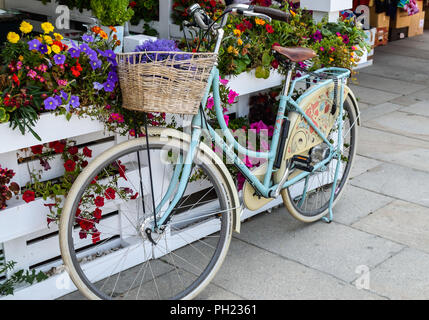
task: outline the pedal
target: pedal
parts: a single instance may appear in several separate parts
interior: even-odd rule
[[[300,156],[301,155],[297,155],[292,157],[292,163],[294,168],[297,169],[308,172],[313,172],[314,168],[311,164],[311,159],[310,157]]]

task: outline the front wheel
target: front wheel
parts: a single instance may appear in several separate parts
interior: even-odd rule
[[[284,203],[290,214],[297,219],[304,222],[313,222],[318,220],[325,216],[329,210],[329,206],[336,169],[337,160],[334,159],[320,170],[311,174],[306,178],[291,186],[287,189],[282,190],[282,195]],[[337,178],[334,199],[334,206],[342,194],[349,178],[350,172],[356,155],[357,135],[358,124],[354,106],[350,96],[344,102],[343,126],[342,137],[343,145],[341,148],[340,170]],[[338,141],[338,126],[335,124],[328,137],[334,144],[337,149]],[[299,170],[293,170],[288,178],[291,179],[302,171]],[[318,148],[322,151],[326,144],[322,143]]]
[[[147,163],[147,147],[145,138],[128,141],[112,148],[95,159],[82,173],[75,182],[66,200],[60,222],[60,246],[63,259],[72,280],[83,295],[90,299],[192,299],[205,288],[221,266],[229,247],[233,229],[232,214],[235,205],[228,181],[211,156],[199,150],[186,191],[163,227],[153,231],[155,207],[159,218],[178,190],[168,188],[177,173],[176,169],[180,162],[179,157],[188,151],[188,144],[173,138],[167,140],[151,136],[149,146],[153,175],[153,190],[150,182]]]

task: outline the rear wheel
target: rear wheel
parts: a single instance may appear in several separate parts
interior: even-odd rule
[[[192,173],[193,182],[189,182],[185,194],[176,206],[170,219],[161,229],[153,231],[154,219],[153,208],[160,205],[161,211],[166,209],[178,190],[174,189],[167,194],[180,154],[186,154],[188,144],[172,139],[168,142],[152,136],[149,145],[154,178],[153,199],[147,164],[147,148],[145,139],[138,139],[126,142],[107,151],[92,162],[76,180],[66,200],[60,223],[60,241],[62,256],[71,278],[80,291],[89,299],[190,299],[196,296],[210,281],[220,267],[226,255],[232,235],[232,198],[226,181],[217,166],[208,155],[198,151]]]
[[[318,220],[325,216],[328,212],[336,168],[337,160],[334,159],[320,170],[311,174],[306,178],[288,188],[282,191],[282,195],[284,203],[290,214],[300,221],[307,222],[313,222]],[[341,196],[347,183],[356,154],[357,136],[357,118],[353,104],[349,96],[344,103],[343,126],[342,136],[343,144],[342,148],[340,170],[337,179],[334,200],[334,205]],[[336,148],[335,141],[338,141],[338,126],[335,124],[328,137],[333,142]],[[303,171],[297,170],[292,170],[288,179],[291,179]],[[323,143],[317,147],[321,150],[327,145]]]

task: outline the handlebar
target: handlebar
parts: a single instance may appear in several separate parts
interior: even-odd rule
[[[289,20],[290,14],[287,13],[281,10],[267,7],[255,6],[253,6],[253,12],[263,14],[275,20],[286,22],[290,21]]]
[[[271,22],[271,19],[287,22],[289,21],[290,14],[278,9],[271,8],[251,5],[239,4],[232,5],[228,6],[224,12],[224,16],[220,25],[212,20],[202,8],[197,4],[193,4],[188,10],[191,16],[193,16],[196,24],[203,30],[207,30],[212,27],[215,30],[222,28],[227,24],[227,18],[229,13],[252,17],[258,17]]]

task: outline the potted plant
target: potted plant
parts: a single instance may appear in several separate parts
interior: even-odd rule
[[[124,27],[125,23],[133,17],[134,13],[133,9],[129,5],[129,0],[111,0],[107,1],[103,0],[91,0],[91,6],[92,12],[99,22],[104,32],[105,32],[110,39],[114,32],[120,44],[116,47],[115,52],[121,52],[123,48],[124,31]]]

